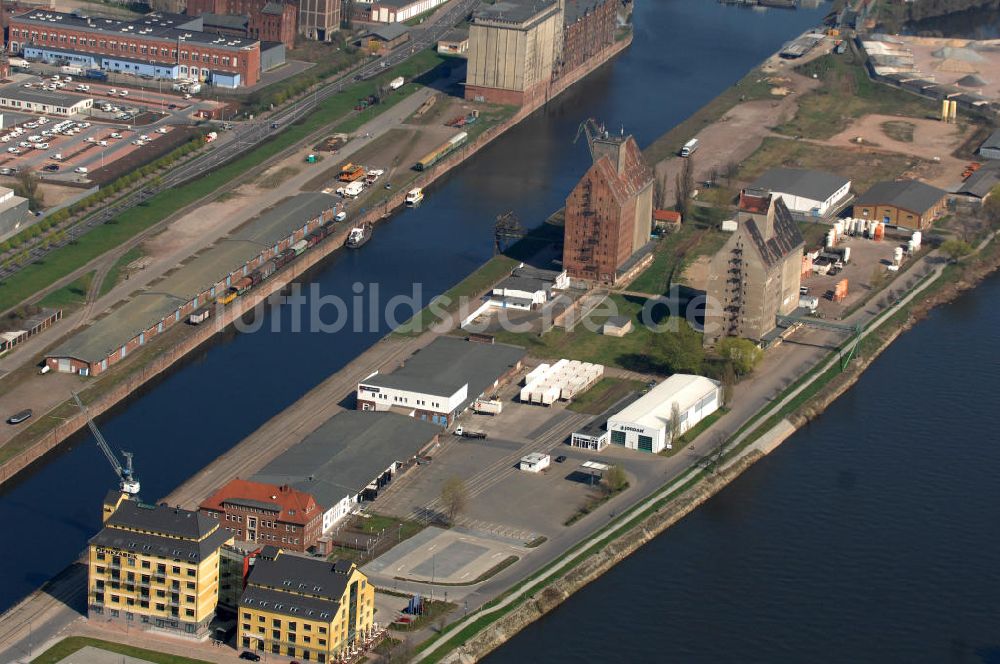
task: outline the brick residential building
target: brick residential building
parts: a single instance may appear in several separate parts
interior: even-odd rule
[[[617,282],[620,270],[649,241],[652,225],[654,176],[632,136],[610,136],[605,134],[590,141],[594,162],[566,200],[563,265],[571,278],[610,284]]]
[[[234,479],[200,504],[199,512],[216,520],[234,536],[236,540],[278,546],[288,550],[304,552],[314,545],[322,534],[323,511],[317,504],[312,495],[285,485],[279,486],[239,479]]]

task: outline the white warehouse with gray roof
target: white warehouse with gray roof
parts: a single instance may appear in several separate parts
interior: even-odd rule
[[[508,378],[520,371],[526,351],[522,347],[493,343],[479,343],[455,337],[439,337],[405,361],[403,365],[390,373],[375,372],[359,382],[357,390],[357,410],[394,411],[446,427],[477,398],[493,390]]]
[[[790,211],[796,214],[815,217],[823,217],[836,212],[838,206],[847,199],[850,193],[851,181],[844,177],[823,171],[789,168],[774,168],[765,172],[747,188],[747,191],[765,191],[782,198]]]

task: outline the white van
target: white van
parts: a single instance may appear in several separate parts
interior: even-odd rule
[[[74,169],[74,172],[81,174],[87,174],[89,170],[85,167],[78,167]]]
[[[697,149],[698,145],[698,139],[691,139],[683,146],[680,152],[680,157],[688,157],[694,153]]]

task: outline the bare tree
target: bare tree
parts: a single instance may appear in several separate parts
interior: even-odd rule
[[[442,487],[440,496],[447,520],[449,524],[453,524],[458,516],[467,506],[469,498],[468,490],[463,480],[457,477],[452,477],[446,481]]]
[[[669,424],[669,437],[668,448],[672,449],[673,445],[679,441],[681,435],[680,410],[678,402],[674,401],[671,407],[671,412]]]
[[[694,160],[693,156],[688,156],[684,161],[681,171],[677,176],[676,181],[676,202],[675,209],[683,215],[687,215],[690,199],[694,192],[695,187],[694,180]]]
[[[664,177],[657,175],[654,182],[654,188],[655,206],[659,209],[665,209],[667,206],[667,200],[668,194],[666,182]]]

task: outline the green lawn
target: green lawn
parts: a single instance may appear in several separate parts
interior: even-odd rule
[[[181,186],[164,191],[112,221],[92,230],[75,243],[50,252],[44,260],[28,266],[0,284],[0,310],[5,310],[18,304],[62,277],[162,220],[174,212],[210,194],[248,172],[252,172],[263,162],[324,127],[351,113],[358,97],[365,96],[397,75],[409,78],[438,67],[446,59],[429,50],[416,55],[398,67],[387,71],[371,81],[358,82],[320,104],[317,110],[256,149],[205,176]],[[388,109],[420,88],[411,83],[388,96],[384,102],[356,114],[330,131],[349,132]]]
[[[655,250],[653,262],[626,287],[629,291],[658,295],[666,293],[672,284],[678,282],[685,268],[698,257],[706,255],[714,255],[722,246],[730,235],[718,230],[719,221],[727,215],[726,211],[715,208],[699,207],[692,208],[688,221],[677,231],[669,234],[660,241]]]
[[[848,53],[841,55],[825,55],[797,68],[800,73],[811,77],[815,75],[823,82],[822,86],[801,96],[798,100],[799,110],[794,118],[775,129],[788,135],[822,139],[831,137],[848,127],[852,120],[870,114],[880,114],[906,116],[921,118],[935,115],[936,109],[935,103],[893,87],[874,82],[868,78],[861,56]]]
[[[584,393],[574,398],[568,407],[572,411],[596,415],[601,414],[615,403],[632,392],[638,392],[645,389],[645,384],[640,381],[635,381],[609,377],[605,377]]]
[[[677,442],[669,449],[665,449],[658,453],[661,456],[670,457],[694,442],[696,438],[730,410],[725,408],[720,408],[699,422],[699,423],[679,437]]]
[[[140,659],[157,664],[209,664],[204,660],[200,660],[152,651],[118,643],[85,637],[67,637],[31,661],[31,664],[55,664],[63,660],[84,647],[90,646],[107,651]]]
[[[642,312],[647,301],[642,298],[619,295],[613,295],[593,311],[570,332],[562,328],[554,328],[541,337],[532,333],[524,334],[502,331],[496,333],[497,341],[525,346],[530,354],[536,357],[551,359],[567,358],[593,362],[643,373],[666,375],[678,372],[699,374],[705,361],[701,335],[693,330],[683,319],[663,319],[664,313],[659,306],[649,308],[650,327],[644,324]],[[604,322],[613,315],[631,317],[634,330],[622,338],[601,335],[600,329]],[[655,325],[665,329],[657,331]]]
[[[79,307],[86,303],[86,298],[95,275],[95,270],[80,277],[69,284],[48,294],[38,302],[39,306],[51,308],[62,308],[65,312]]]
[[[141,258],[145,254],[140,247],[134,247],[119,258],[110,269],[103,282],[100,288],[100,296],[104,296],[116,285],[122,280],[122,272],[127,265]]]
[[[474,300],[512,271],[518,264],[516,260],[507,256],[499,255],[492,258],[477,270],[440,296],[434,299],[431,304],[420,311],[411,319],[395,329],[393,333],[408,336],[416,336],[425,331],[432,325],[441,320],[441,314],[453,313],[458,310],[463,298],[469,301]]]
[[[370,534],[384,533],[396,536],[398,541],[404,540],[414,535],[424,529],[425,525],[418,522],[376,514],[372,514],[367,518],[357,519],[354,525],[358,526],[360,531]]]

